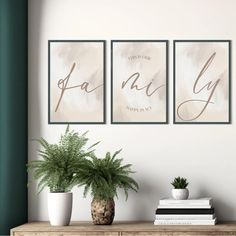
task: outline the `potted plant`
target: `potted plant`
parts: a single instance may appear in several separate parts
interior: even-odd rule
[[[189,183],[188,183],[186,178],[178,177],[177,176],[171,184],[173,185],[174,189],[172,189],[172,195],[174,199],[179,200],[183,200],[188,199],[189,195],[189,189],[188,191],[187,187]]]
[[[79,186],[84,186],[84,196],[85,198],[89,190],[91,190],[91,194],[93,198],[91,205],[91,212],[93,223],[97,225],[107,225],[112,224],[114,218],[115,212],[115,206],[114,197],[117,196],[117,189],[119,188],[123,189],[127,200],[128,196],[128,190],[131,189],[137,192],[138,188],[137,182],[129,175],[135,172],[131,171],[131,164],[123,165],[122,163],[123,159],[115,158],[120,153],[121,149],[112,155],[108,151],[104,159],[100,159],[95,156],[88,158],[78,170],[78,173],[76,173],[77,182],[79,183]]]
[[[77,183],[75,178],[75,174],[85,157],[93,155],[93,151],[91,148],[97,144],[95,144],[86,150],[85,146],[87,143],[86,133],[79,135],[78,133],[69,130],[69,126],[67,126],[65,133],[62,135],[58,144],[50,144],[43,138],[36,140],[41,145],[42,149],[38,151],[39,155],[42,159],[40,160],[34,160],[28,163],[28,171],[32,171],[34,178],[39,180],[38,187],[40,193],[46,186],[49,187],[50,192],[48,194],[48,208],[49,218],[51,225],[56,225],[60,226],[65,225],[69,225],[72,211],[72,194],[71,190]]]

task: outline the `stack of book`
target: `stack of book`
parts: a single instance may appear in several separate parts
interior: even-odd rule
[[[160,200],[158,207],[156,211],[156,217],[154,223],[156,225],[216,225],[216,218],[213,206],[212,205],[212,198],[202,198],[200,199],[179,200],[169,199],[164,199]]]

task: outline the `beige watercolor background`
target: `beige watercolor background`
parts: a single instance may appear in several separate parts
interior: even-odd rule
[[[103,85],[89,94],[79,88],[70,89],[65,91],[58,110],[55,113],[55,108],[58,102],[61,92],[57,85],[59,79],[64,79],[69,73],[73,64],[76,63],[76,66],[72,73],[68,83],[68,87],[82,84],[84,81],[89,83],[88,89],[91,90],[99,85],[103,84],[103,43],[97,42],[60,42],[52,43],[51,41],[51,56],[50,61],[51,65],[50,76],[50,84],[51,88],[50,95],[51,100],[50,109],[51,122],[103,122]]]
[[[229,119],[229,112],[228,108],[229,98],[229,72],[228,70],[229,66],[228,43],[224,42],[176,42],[176,56],[175,60],[176,66],[176,87],[175,92],[176,90],[175,106],[176,104],[175,116],[177,122],[184,122],[177,116],[177,107],[183,102],[190,99],[200,99],[207,100],[211,91],[204,89],[198,94],[193,94],[193,85],[202,68],[211,55],[216,51],[216,56],[206,71],[201,77],[197,86],[199,88],[203,87],[207,82],[213,81],[213,84],[217,79],[221,79],[215,91],[211,100],[214,104],[209,104],[203,114],[192,122],[227,122]],[[203,103],[192,102],[181,109],[182,116],[188,118],[192,117],[202,109]]]
[[[113,45],[113,122],[166,122],[166,42],[114,42]],[[121,89],[122,82],[127,80],[130,76],[138,71],[141,74],[136,84],[140,88],[146,86],[152,81],[150,91],[152,91],[159,86],[164,85],[163,87],[159,89],[156,93],[149,97],[146,95],[145,90],[138,91],[135,89],[130,89],[133,80],[127,83],[124,89]],[[139,109],[139,111],[131,111],[126,108],[128,107]],[[140,109],[146,108],[151,107],[148,111],[141,112]],[[132,55],[134,59],[129,59]]]

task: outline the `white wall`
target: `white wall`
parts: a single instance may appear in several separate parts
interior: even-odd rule
[[[88,130],[91,143],[98,140],[103,140],[96,153],[102,156],[108,150],[114,151],[122,147],[123,149],[122,156],[126,162],[131,163],[137,172],[135,176],[140,185],[139,194],[131,193],[127,202],[122,194],[116,202],[116,220],[153,220],[155,209],[161,197],[170,195],[171,187],[170,182],[176,175],[186,176],[190,182],[189,188],[192,196],[213,196],[218,217],[225,220],[236,220],[236,192],[235,188],[236,174],[236,128],[234,116],[232,125],[172,125],[172,74],[172,39],[230,39],[234,42],[236,38],[235,15],[236,1],[230,0],[106,0],[29,0],[29,159],[37,159],[36,150],[38,146],[30,139],[42,136],[55,143],[66,127],[62,125],[47,125],[48,78],[47,39],[107,39],[107,108],[107,125],[75,125],[71,128],[82,132]],[[169,66],[170,70],[170,125],[110,125],[110,43],[110,39],[166,39],[170,40]],[[29,220],[47,220],[46,190],[37,196],[34,182],[29,189]],[[83,199],[81,189],[74,189],[74,199],[73,220],[90,220],[90,206],[91,198]],[[232,52],[232,73],[236,68],[234,61],[235,48],[233,43]],[[233,81],[233,91],[236,89],[236,85]],[[236,110],[233,103],[233,116]],[[235,101],[234,92],[231,100]]]

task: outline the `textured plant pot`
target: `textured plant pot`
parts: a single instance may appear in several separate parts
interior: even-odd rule
[[[174,199],[179,200],[184,200],[188,199],[189,195],[189,191],[186,187],[186,189],[172,189],[172,195]]]
[[[48,206],[49,220],[51,225],[54,226],[64,226],[69,225],[71,217],[72,208],[73,196],[71,192],[66,192],[68,193],[48,193]]]
[[[91,204],[91,212],[93,223],[96,225],[108,225],[112,224],[114,218],[115,212],[115,203],[113,199],[109,200],[99,200],[93,199],[92,203]]]

